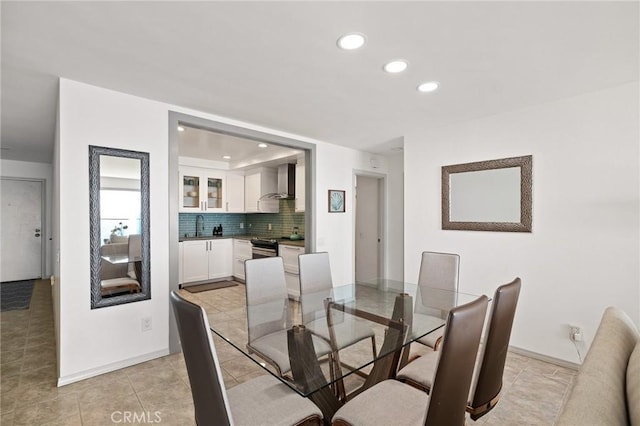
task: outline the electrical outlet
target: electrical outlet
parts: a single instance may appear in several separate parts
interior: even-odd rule
[[[272,229],[272,225],[270,222],[268,225],[268,230],[271,231]]]
[[[582,337],[581,328],[578,326],[570,326],[570,329],[569,336],[572,341],[577,342],[582,341]]]
[[[244,224],[242,221],[239,225],[239,228],[242,229],[244,228]]]
[[[142,317],[141,324],[142,332],[150,331],[152,328],[152,318],[150,317],[144,317],[143,319]]]

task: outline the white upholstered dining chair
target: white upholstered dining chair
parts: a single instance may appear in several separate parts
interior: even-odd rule
[[[283,261],[281,257],[269,257],[257,259],[250,259],[245,261],[245,272],[246,294],[248,337],[247,349],[251,352],[256,354],[274,367],[281,376],[287,374],[291,369],[288,346],[287,332],[292,326],[288,295],[285,278]],[[329,344],[324,340],[314,336],[312,341],[317,358],[327,355],[331,356],[332,350]]]
[[[327,252],[303,254],[298,257],[300,285],[302,320],[304,325],[314,334],[320,337],[332,345],[334,351],[338,351],[366,339],[371,339],[373,359],[376,355],[376,349],[375,332],[366,322],[348,314],[336,313],[337,320],[332,322],[332,329],[329,330],[324,303],[325,299],[331,297],[333,286],[329,256]]]
[[[430,317],[444,318],[449,309],[456,305],[456,294],[458,290],[459,276],[459,265],[460,257],[456,254],[432,252],[426,251],[422,253],[413,317],[413,323],[418,324],[422,322],[431,322]],[[420,343],[436,350],[441,342],[444,330],[441,328],[417,340]],[[428,290],[432,288],[451,291],[450,293],[440,293],[436,299],[433,293]]]

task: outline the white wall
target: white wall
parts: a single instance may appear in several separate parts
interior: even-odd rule
[[[369,154],[314,140],[213,115],[165,104],[62,79],[60,85],[60,128],[59,164],[55,167],[59,177],[60,253],[60,383],[67,383],[157,356],[168,351],[169,291],[169,264],[178,260],[168,258],[169,203],[178,201],[168,199],[168,112],[173,111],[257,130],[316,144],[316,250],[330,252],[333,276],[337,283],[351,282],[353,278],[353,230],[352,201],[347,203],[347,214],[329,214],[327,210],[327,189],[346,189],[348,202],[352,196],[352,178],[354,170],[372,171]],[[88,188],[88,148],[89,144],[150,152],[151,218],[151,300],[94,310],[90,309]],[[141,333],[141,317],[152,316],[153,331]],[[376,172],[386,173],[386,163],[382,158]]]
[[[460,289],[467,292],[491,294],[497,286],[519,276],[523,284],[511,342],[513,346],[569,362],[578,362],[576,350],[568,338],[568,324],[582,326],[586,341],[579,346],[583,356],[591,341],[605,306],[615,305],[625,310],[636,323],[640,323],[639,180],[639,133],[638,84],[634,83],[513,112],[489,117],[427,132],[417,132],[405,136],[405,277],[417,279],[420,251],[429,250],[461,253]],[[518,156],[533,154],[533,233],[518,233],[441,231],[441,166],[453,164]]]
[[[47,278],[52,274],[51,261],[52,246],[50,238],[52,237],[52,189],[53,169],[51,164],[8,160],[0,160],[0,175],[3,177],[24,178],[44,180],[45,200],[44,209],[45,215],[43,223],[44,229],[42,236],[44,244],[44,252],[43,259],[44,265],[43,278]]]
[[[168,344],[168,195],[168,156],[167,107],[162,104],[62,79],[60,83],[59,126],[60,135],[59,164],[56,168],[59,175],[60,241],[60,384],[66,383],[166,353]],[[151,294],[151,300],[91,310],[90,305],[88,145],[94,145],[149,152],[150,162]],[[141,328],[142,317],[152,317],[152,330],[142,333]]]
[[[403,268],[404,254],[404,166],[402,153],[387,156],[388,171],[387,175],[386,202],[388,207],[386,214],[386,230],[387,252],[385,256],[386,262],[385,269],[387,278],[400,281],[404,281],[404,272]],[[409,281],[415,281],[416,278]]]

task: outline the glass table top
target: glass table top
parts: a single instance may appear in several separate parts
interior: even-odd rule
[[[259,302],[246,307],[246,317],[232,322],[217,323],[210,320],[211,330],[269,373],[305,397],[328,388],[344,393],[344,383],[355,375],[366,380],[383,379],[407,359],[408,351],[401,351],[409,344],[444,327],[449,310],[453,307],[470,302],[479,296],[441,289],[420,287],[415,284],[390,280],[379,279],[366,282],[337,286],[331,289],[302,295],[298,301],[284,297],[270,297],[265,293]]]

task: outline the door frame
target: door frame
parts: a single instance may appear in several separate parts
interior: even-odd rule
[[[46,179],[38,178],[15,177],[7,176],[0,176],[0,180],[15,181],[19,181],[36,182],[40,184],[40,207],[41,221],[40,228],[41,232],[40,245],[40,251],[41,255],[40,262],[40,279],[44,279],[46,272],[46,263],[45,259],[46,253],[46,243],[45,241],[47,233],[46,224],[47,220],[46,211]]]
[[[387,228],[386,224],[387,218],[387,176],[386,174],[357,169],[354,169],[352,177],[353,211],[353,242],[352,253],[353,271],[352,273],[353,277],[352,281],[355,282],[356,254],[357,235],[356,230],[357,226],[356,222],[357,206],[358,206],[356,196],[357,176],[373,178],[378,179],[378,195],[379,209],[378,230],[381,242],[378,246],[378,260],[379,258],[378,272],[379,278],[386,278],[386,263],[388,246],[387,239]]]

